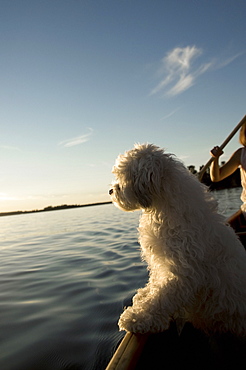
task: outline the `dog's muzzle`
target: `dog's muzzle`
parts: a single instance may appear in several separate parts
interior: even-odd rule
[[[113,190],[112,187],[109,191],[109,195],[112,195],[113,194]]]

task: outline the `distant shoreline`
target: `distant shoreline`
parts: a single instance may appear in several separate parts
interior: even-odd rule
[[[100,202],[87,204],[79,205],[67,205],[67,204],[55,206],[49,206],[39,210],[40,209],[28,211],[18,211],[6,212],[2,212],[0,213],[0,217],[6,216],[19,215],[32,213],[36,213],[53,211],[69,209],[75,208],[79,208],[93,206],[103,205],[113,203],[110,201],[106,201],[108,202]]]

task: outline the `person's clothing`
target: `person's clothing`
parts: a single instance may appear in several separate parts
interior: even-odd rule
[[[246,147],[243,147],[241,153],[241,163],[240,167],[241,181],[242,186],[243,190],[242,189],[241,199],[243,203],[241,206],[241,209],[245,216],[246,216]]]

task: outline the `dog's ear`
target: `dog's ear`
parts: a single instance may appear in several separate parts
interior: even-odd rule
[[[137,173],[135,173],[134,184],[134,192],[139,203],[142,208],[149,208],[153,206],[153,202],[160,201],[163,197],[163,179],[165,175],[166,169],[166,158],[168,158],[161,153],[162,155],[143,157],[139,162]]]
[[[140,206],[145,209],[151,207],[152,201],[151,195],[149,189],[149,183],[142,181],[136,181],[134,184],[134,193]]]
[[[154,173],[152,169],[148,168],[148,166],[144,166],[138,173],[134,180],[134,192],[137,199],[137,200],[142,208],[147,209],[145,208],[150,208],[152,205],[153,197],[153,192],[157,191],[153,189],[156,187],[155,186],[154,181],[155,183],[155,177]]]

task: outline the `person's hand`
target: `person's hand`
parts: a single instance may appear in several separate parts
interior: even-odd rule
[[[224,152],[218,147],[220,146],[216,146],[210,151],[210,155],[215,158],[217,158],[223,154]]]

